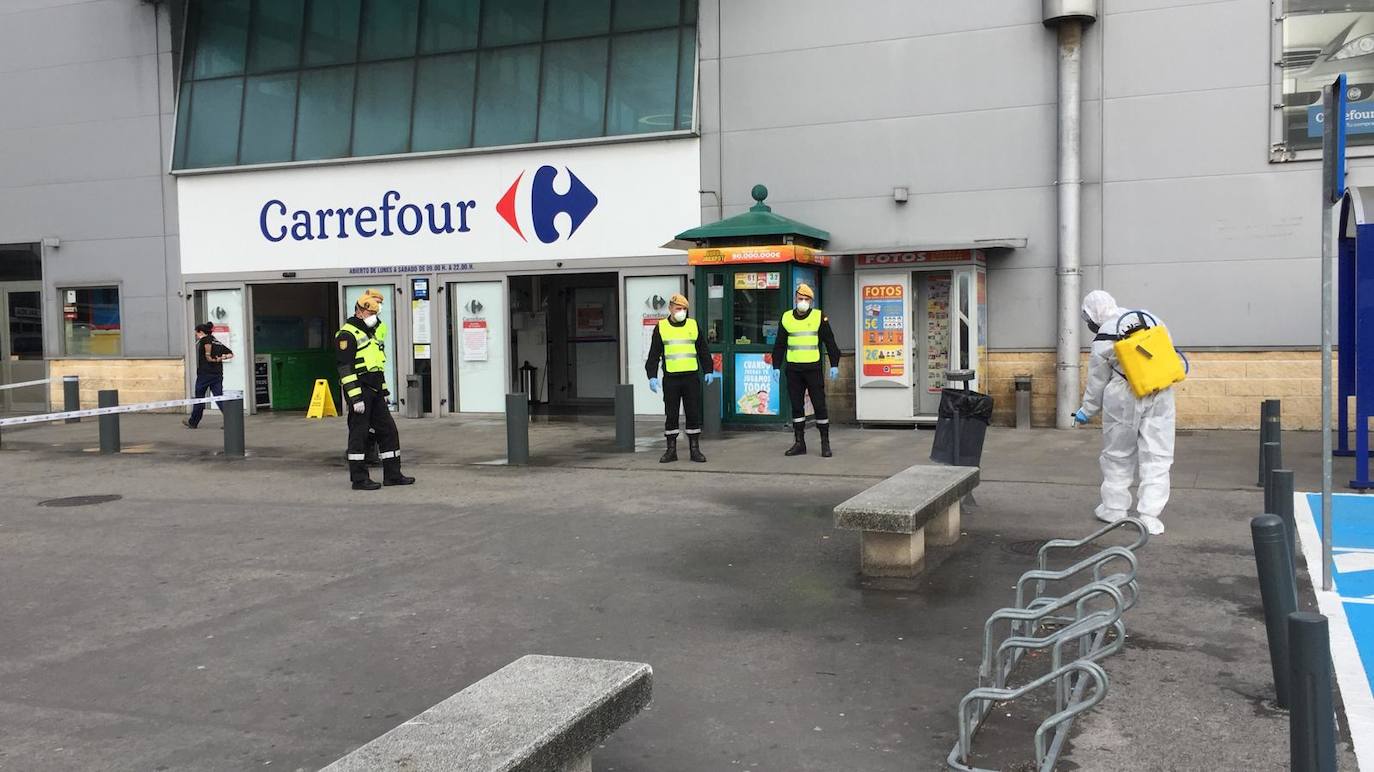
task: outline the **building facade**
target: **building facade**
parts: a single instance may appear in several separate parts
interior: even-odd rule
[[[970,367],[1008,420],[1014,376],[1032,375],[1036,423],[1054,424],[1059,255],[1058,40],[1037,3],[872,1],[855,7],[818,0],[583,0],[343,0],[22,2],[7,5],[0,61],[13,110],[5,115],[0,240],[7,281],[28,282],[38,255],[42,354],[58,370],[82,363],[143,373],[154,361],[180,366],[178,392],[186,382],[185,331],[194,320],[211,320],[241,357],[228,382],[249,392],[254,409],[297,409],[329,369],[328,339],[359,293],[372,286],[386,291],[395,385],[413,384],[422,414],[500,411],[505,392],[523,388],[548,411],[604,411],[616,383],[634,383],[640,413],[659,410],[642,376],[645,335],[674,291],[711,301],[675,234],[747,211],[761,182],[773,211],[828,232],[820,295],[847,355],[832,401],[851,419],[906,422],[930,415],[944,369]],[[1350,74],[1351,186],[1374,183],[1361,104],[1374,95],[1374,5],[1334,0],[1101,0],[1082,37],[1080,289],[1102,288],[1159,314],[1193,363],[1178,402],[1183,427],[1253,427],[1260,397],[1284,397],[1288,425],[1316,426],[1319,395],[1320,168],[1313,96],[1340,71]],[[729,286],[750,292],[783,291],[752,271]],[[118,349],[111,329],[110,288],[117,299]],[[770,319],[747,320],[766,337]]]

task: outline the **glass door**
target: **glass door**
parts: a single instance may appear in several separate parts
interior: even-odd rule
[[[351,315],[356,304],[366,290],[374,289],[382,293],[385,299],[381,306],[379,332],[385,324],[385,332],[378,335],[386,355],[386,360],[384,374],[391,393],[388,399],[391,408],[394,412],[399,404],[400,395],[404,392],[405,383],[398,383],[396,375],[396,360],[404,353],[399,345],[395,309],[398,296],[394,284],[371,284],[342,285],[343,301],[340,307],[340,314],[343,318],[337,321],[339,325]]]
[[[214,336],[234,353],[234,359],[224,364],[224,390],[244,393],[245,410],[251,410],[253,394],[247,389],[249,368],[252,359],[251,344],[246,321],[248,317],[244,288],[240,286],[231,288],[220,288],[196,290],[194,295],[195,323],[206,321],[212,324]],[[196,360],[193,346],[187,346],[192,351],[190,362],[193,377]]]
[[[7,282],[0,285],[0,316],[4,321],[0,334],[0,385],[39,380],[46,378],[46,363],[44,359],[42,319],[42,290],[40,282]],[[47,409],[47,384],[0,391],[3,408],[8,411],[39,412]]]
[[[650,391],[644,367],[653,334],[659,321],[667,317],[668,299],[674,294],[683,292],[683,276],[660,276],[631,277],[625,278],[625,292],[627,311],[624,322],[627,357],[628,382],[634,386],[635,412],[642,415],[654,415],[663,413],[663,397]],[[691,315],[697,319],[702,335],[708,335],[708,325],[700,308],[691,308]]]
[[[724,364],[726,396],[730,404],[727,414],[734,420],[746,423],[775,423],[790,410],[777,371],[773,369],[772,353],[782,314],[791,304],[790,284],[784,284],[786,265],[763,265],[744,269],[733,269],[725,272],[728,302],[725,309],[727,352]]]
[[[507,349],[508,323],[504,282],[498,281],[461,282],[450,285],[450,329],[455,345],[451,346],[457,391],[455,404],[459,412],[504,413],[508,384]]]
[[[914,373],[914,410],[917,415],[934,415],[938,410],[941,392],[947,383],[946,371],[978,369],[977,320],[980,314],[975,270],[917,272],[913,276],[916,299],[912,309],[913,357],[917,364]],[[978,389],[977,379],[969,384],[969,389]]]

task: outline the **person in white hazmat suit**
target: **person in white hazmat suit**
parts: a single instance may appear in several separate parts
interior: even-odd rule
[[[1102,473],[1101,503],[1096,510],[1096,518],[1111,523],[1126,517],[1132,505],[1131,482],[1138,476],[1136,511],[1152,535],[1164,533],[1164,526],[1160,517],[1170,494],[1170,471],[1174,455],[1175,427],[1175,400],[1172,387],[1138,399],[1120,370],[1114,348],[1118,335],[1140,321],[1138,316],[1119,307],[1112,295],[1098,289],[1086,295],[1082,307],[1083,318],[1096,336],[1092,342],[1087,383],[1080,408],[1074,415],[1075,423],[1082,425],[1100,412],[1103,418],[1103,448],[1099,459]]]

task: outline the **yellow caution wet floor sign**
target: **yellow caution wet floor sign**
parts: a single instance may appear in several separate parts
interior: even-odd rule
[[[315,382],[311,399],[306,418],[313,418],[336,417],[338,413],[327,380],[318,378]]]

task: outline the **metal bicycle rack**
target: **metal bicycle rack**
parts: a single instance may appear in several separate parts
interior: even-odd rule
[[[1139,601],[1136,550],[1148,543],[1149,534],[1142,521],[1130,517],[1112,523],[1079,540],[1051,539],[1038,550],[1036,568],[1024,573],[1016,583],[1015,605],[993,613],[985,623],[982,660],[979,669],[979,686],[962,698],[959,708],[959,739],[947,758],[947,768],[959,772],[996,772],[971,765],[973,738],[996,703],[1015,700],[1045,687],[1054,687],[1056,711],[1042,721],[1035,732],[1036,769],[1043,772],[1053,771],[1076,717],[1104,699],[1110,684],[1099,662],[1124,647],[1126,636],[1122,615]],[[1106,534],[1127,526],[1136,528],[1138,536],[1129,546],[1106,547],[1062,570],[1050,570],[1049,562],[1052,552],[1087,548]],[[1008,686],[1011,676],[1028,651],[1050,651],[1049,672],[1023,685]],[[1086,582],[1058,595],[1050,594],[1051,586],[1086,578]],[[1071,661],[1065,662],[1065,652],[1076,644]],[[1004,622],[1006,636],[997,635]]]

